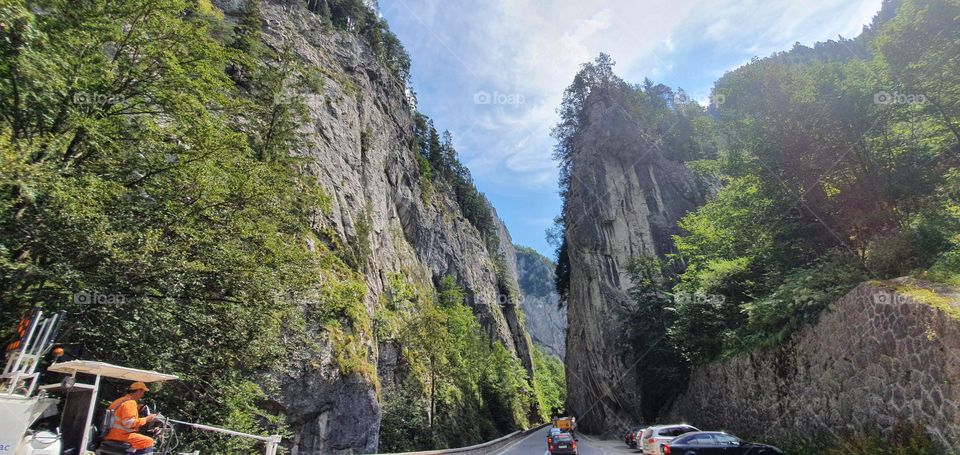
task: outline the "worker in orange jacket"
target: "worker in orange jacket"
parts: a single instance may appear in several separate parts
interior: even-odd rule
[[[112,402],[108,409],[114,412],[113,424],[104,439],[114,441],[129,443],[138,455],[143,455],[153,453],[154,439],[138,432],[139,428],[146,424],[155,420],[156,416],[152,414],[145,417],[139,417],[139,407],[136,400],[142,399],[149,389],[143,382],[135,382],[128,389],[126,394]]]

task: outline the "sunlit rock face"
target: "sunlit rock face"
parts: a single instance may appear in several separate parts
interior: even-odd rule
[[[478,230],[461,214],[460,206],[446,192],[436,189],[425,196],[421,184],[420,168],[415,156],[410,102],[403,82],[379,62],[365,43],[353,34],[334,30],[305,8],[306,2],[260,0],[263,40],[275,50],[288,49],[306,65],[318,68],[317,77],[323,80],[319,93],[301,87],[295,95],[305,103],[310,121],[300,127],[307,146],[290,153],[306,158],[304,171],[315,177],[331,200],[329,212],[318,211],[312,222],[318,232],[333,233],[343,244],[368,247],[369,254],[362,267],[367,288],[366,303],[368,316],[373,319],[393,273],[422,289],[429,289],[444,276],[453,276],[466,291],[467,304],[490,337],[503,343],[529,371],[532,367],[528,337],[515,303],[503,295],[502,288],[518,289],[514,267],[497,276],[495,258],[502,256],[512,265],[514,248],[505,227],[498,219],[497,251],[491,252]],[[267,374],[269,384],[277,384],[279,391],[268,405],[285,414],[294,432],[292,454],[375,453],[380,423],[380,398],[373,379],[341,375],[321,327],[316,329],[321,350],[302,353],[300,358],[292,358],[286,371]],[[397,378],[399,347],[378,341],[374,333],[352,333],[376,369],[382,391]],[[235,21],[244,7],[246,0],[217,0],[213,3],[225,13],[228,21]]]
[[[578,417],[578,426],[585,432],[602,433],[625,427],[642,420],[635,375],[635,354],[643,350],[643,346],[624,346],[622,310],[630,305],[629,291],[631,284],[627,268],[631,258],[639,256],[662,256],[674,249],[671,236],[678,233],[677,220],[700,205],[715,191],[715,185],[691,171],[684,163],[666,158],[658,138],[643,131],[624,107],[601,91],[595,91],[585,102],[585,125],[575,141],[571,157],[571,177],[565,217],[566,235],[571,273],[567,307],[566,364],[568,395],[568,411]]]

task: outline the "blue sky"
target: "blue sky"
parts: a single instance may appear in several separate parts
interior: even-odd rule
[[[879,9],[882,0],[608,0],[380,0],[380,11],[412,56],[412,89],[417,93],[419,109],[433,119],[438,129],[450,130],[462,161],[470,168],[479,189],[487,195],[505,222],[516,244],[530,246],[553,258],[553,248],[546,243],[544,232],[560,210],[556,167],[551,158],[554,141],[549,134],[565,87],[571,82],[580,64],[606,51],[617,63],[615,71],[628,82],[640,82],[645,77],[675,88],[683,88],[695,99],[706,100],[714,80],[754,58],[791,48],[796,41],[809,46],[817,41],[856,36]]]

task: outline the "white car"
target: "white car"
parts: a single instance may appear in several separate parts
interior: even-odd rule
[[[654,426],[643,430],[640,441],[640,445],[643,455],[663,455],[662,449],[662,445],[683,434],[700,430],[692,426],[683,424],[677,424],[673,425],[666,425]]]

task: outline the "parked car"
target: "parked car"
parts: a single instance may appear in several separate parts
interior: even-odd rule
[[[642,443],[643,439],[642,438],[644,431],[649,427],[642,427],[635,432],[634,437],[634,438],[636,442],[636,449],[640,449],[642,452]]]
[[[548,450],[551,455],[558,455],[563,454],[567,455],[571,454],[576,455],[578,454],[577,443],[577,439],[571,434],[567,432],[561,432],[548,440]]]
[[[643,427],[632,427],[627,430],[624,436],[624,441],[627,446],[634,449],[638,447],[637,441],[638,431],[642,431]]]
[[[663,455],[662,446],[677,437],[687,433],[699,431],[698,429],[692,426],[683,424],[675,424],[673,425],[667,425],[655,426],[645,429],[641,437],[641,447],[644,455]]]
[[[676,454],[681,455],[773,455],[784,454],[780,449],[768,445],[745,442],[735,436],[722,432],[695,432],[682,435],[663,445],[663,454],[668,455]]]

